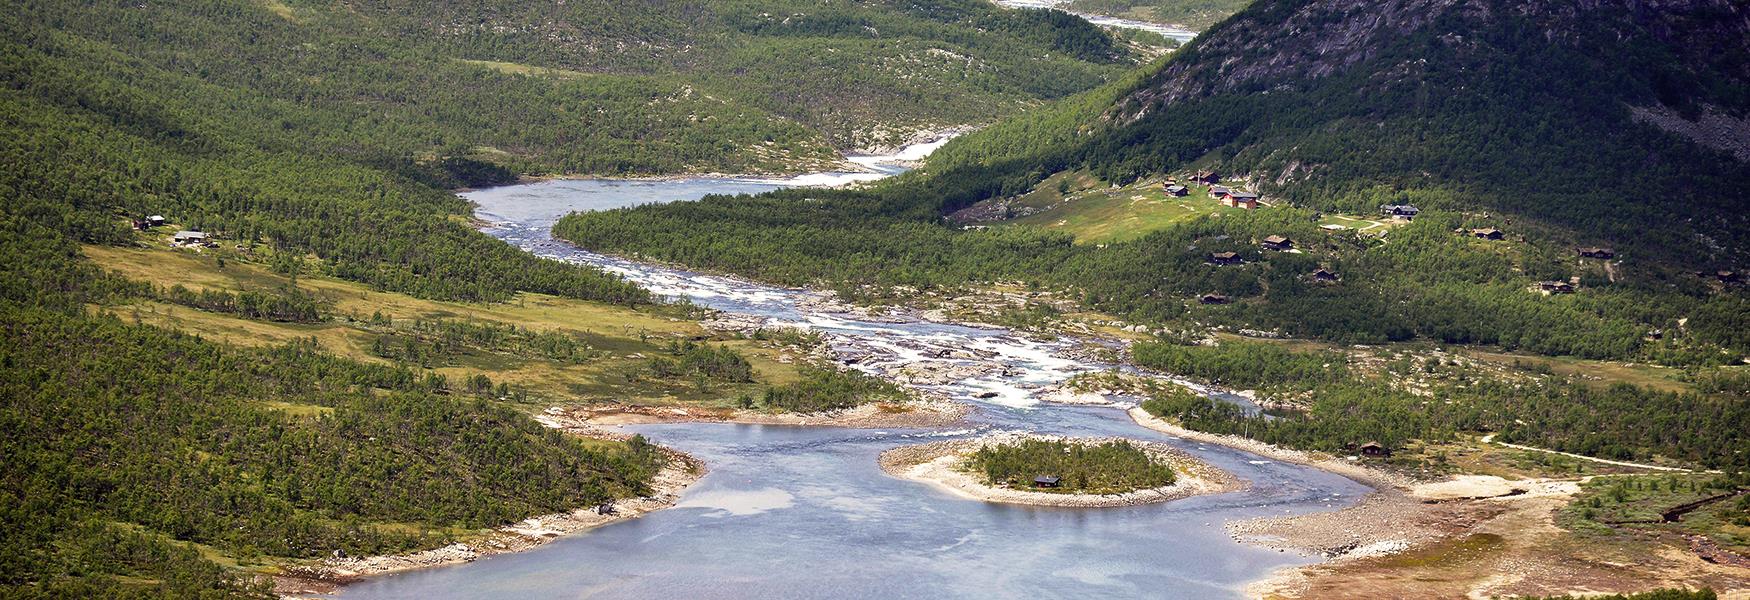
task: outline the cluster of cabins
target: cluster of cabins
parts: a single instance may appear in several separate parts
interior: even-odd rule
[[[1254,210],[1258,207],[1259,197],[1257,193],[1243,191],[1220,185],[1221,178],[1219,173],[1205,170],[1199,171],[1191,177],[1191,182],[1209,186],[1209,196],[1226,206]],[[1164,185],[1166,194],[1170,197],[1187,197],[1191,191],[1187,185],[1179,183],[1176,177],[1168,177]]]

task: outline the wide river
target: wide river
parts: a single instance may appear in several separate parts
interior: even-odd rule
[[[1133,400],[1114,397],[1111,406],[1071,406],[1041,402],[1044,388],[1083,371],[1111,368],[1065,356],[1068,342],[1037,341],[1011,331],[929,322],[906,314],[864,319],[811,302],[812,293],[606,257],[553,240],[548,229],[563,214],[657,202],[691,201],[709,194],[759,193],[786,186],[840,183],[898,172],[879,158],[863,158],[881,173],[815,175],[796,179],[561,180],[467,192],[492,235],[542,257],[604,267],[669,297],[685,297],[700,305],[822,331],[841,355],[856,355],[856,368],[878,374],[918,360],[1001,363],[1001,370],[926,389],[976,406],[965,425],[949,430],[880,430],[692,423],[636,426],[629,429],[705,460],[711,473],[685,492],[678,506],[593,530],[523,553],[497,556],[467,564],[377,577],[341,589],[343,598],[876,598],[1241,597],[1242,585],[1310,559],[1233,542],[1222,528],[1227,520],[1335,509],[1353,502],[1369,489],[1340,476],[1239,451],[1172,438],[1133,424],[1121,409]],[[1115,435],[1162,441],[1185,449],[1251,483],[1242,491],[1138,507],[1083,509],[1008,506],[962,499],[931,486],[886,476],[877,465],[877,454],[895,446],[1003,430],[1098,436]],[[908,148],[908,159],[934,148]]]

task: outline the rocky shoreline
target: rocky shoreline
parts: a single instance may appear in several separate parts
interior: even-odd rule
[[[880,455],[880,466],[891,476],[938,485],[957,495],[982,501],[1044,506],[1089,508],[1131,506],[1166,502],[1199,495],[1236,491],[1245,487],[1244,483],[1230,474],[1204,462],[1187,453],[1163,444],[1125,439],[1173,467],[1177,478],[1171,485],[1116,494],[1077,494],[1042,492],[990,486],[959,469],[967,455],[988,445],[1010,443],[1026,439],[1046,439],[1092,444],[1116,441],[1121,438],[1070,438],[1032,434],[1006,433],[971,439],[948,440],[891,449]]]

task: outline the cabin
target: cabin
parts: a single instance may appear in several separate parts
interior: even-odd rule
[[[1722,283],[1736,283],[1741,281],[1742,275],[1733,271],[1720,270],[1715,273],[1715,278]]]
[[[1212,185],[1220,183],[1221,177],[1218,172],[1211,170],[1199,170],[1191,181],[1208,185]]]
[[[1287,251],[1293,249],[1293,240],[1279,235],[1273,235],[1267,237],[1262,240],[1261,245],[1266,249],[1278,251]]]
[[[1361,455],[1372,457],[1388,457],[1392,453],[1389,449],[1377,442],[1370,441],[1359,446],[1358,450]]]
[[[1578,256],[1585,258],[1606,259],[1610,259],[1614,257],[1614,252],[1611,248],[1597,247],[1582,247],[1575,250]]]
[[[1256,210],[1258,202],[1258,194],[1250,192],[1243,192],[1233,191],[1224,200],[1224,204],[1231,207],[1242,208],[1249,210]]]
[[[1338,276],[1333,272],[1323,268],[1319,268],[1312,273],[1312,277],[1315,282],[1335,282],[1339,280]]]
[[[612,503],[604,503],[596,506],[596,513],[599,515],[613,515],[617,514],[617,510]]]
[[[1501,230],[1493,228],[1481,228],[1479,229],[1473,229],[1469,230],[1469,234],[1474,237],[1479,239],[1494,240],[1504,240],[1504,234]]]
[[[1056,488],[1060,486],[1060,478],[1057,476],[1042,475],[1034,478],[1033,483],[1034,487],[1049,488]]]
[[[1413,205],[1401,204],[1387,204],[1380,207],[1382,215],[1390,217],[1399,217],[1407,220],[1411,220],[1420,213],[1419,209]]]
[[[1224,295],[1216,294],[1204,294],[1199,298],[1200,304],[1213,305],[1218,305],[1230,303],[1230,298]]]
[[[1538,283],[1538,288],[1542,291],[1548,294],[1569,294],[1574,293],[1575,287],[1570,283],[1562,281],[1544,281]]]
[[[208,234],[198,231],[184,230],[176,233],[172,239],[175,244],[182,245],[204,245],[208,240]]]
[[[1208,262],[1215,265],[1234,265],[1243,264],[1243,260],[1236,252],[1220,252],[1210,254]]]
[[[1168,196],[1175,197],[1184,197],[1189,195],[1189,188],[1184,186],[1174,184],[1176,185],[1168,185],[1165,189]]]
[[[1211,185],[1209,192],[1209,197],[1224,201],[1231,191],[1227,186]]]
[[[162,226],[167,223],[166,218],[161,215],[153,215],[146,217],[145,222],[148,226],[153,227]]]

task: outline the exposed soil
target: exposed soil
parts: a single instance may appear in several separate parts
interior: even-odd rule
[[[1707,544],[1673,535],[1628,534],[1619,538],[1583,537],[1557,526],[1554,515],[1578,493],[1581,479],[1517,479],[1472,475],[1434,482],[1418,482],[1347,461],[1278,448],[1251,440],[1185,430],[1133,408],[1132,416],[1139,424],[1177,436],[1236,447],[1270,457],[1326,469],[1375,487],[1378,491],[1340,511],[1229,523],[1228,530],[1237,540],[1330,559],[1326,562],[1283,570],[1246,588],[1248,596],[1275,599],[1482,598],[1633,592],[1672,587],[1711,587],[1726,599],[1750,600],[1750,568],[1727,560],[1706,561]]]

